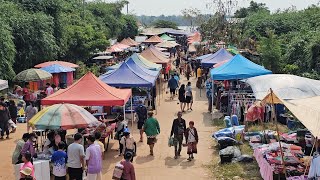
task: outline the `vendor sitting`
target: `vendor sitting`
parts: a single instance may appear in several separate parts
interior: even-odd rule
[[[53,154],[53,145],[55,132],[54,131],[50,131],[47,135],[47,138],[44,143],[43,148],[43,153],[48,154]]]

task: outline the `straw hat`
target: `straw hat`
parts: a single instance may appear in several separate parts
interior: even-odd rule
[[[32,169],[29,167],[27,167],[25,168],[19,172],[27,176],[30,176],[32,172]]]

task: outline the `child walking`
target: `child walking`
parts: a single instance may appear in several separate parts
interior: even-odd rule
[[[66,168],[67,158],[67,154],[64,150],[65,146],[65,144],[62,140],[58,145],[58,150],[54,152],[52,156],[51,161],[53,164],[53,175],[55,176],[54,179],[57,180],[66,180]]]
[[[186,130],[185,135],[187,146],[187,153],[189,156],[190,157],[186,160],[190,161],[195,158],[194,157],[193,154],[197,154],[197,148],[198,138],[198,134],[196,128],[194,126],[194,122],[192,121],[189,122],[189,126]]]

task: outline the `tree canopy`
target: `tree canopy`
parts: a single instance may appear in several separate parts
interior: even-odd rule
[[[120,12],[125,5],[123,1],[112,3],[106,3],[99,1],[92,1],[86,2],[75,0],[0,0],[0,33],[1,37],[0,46],[0,57],[1,63],[0,67],[1,73],[0,78],[5,79],[11,79],[16,73],[45,61],[59,59],[73,62],[86,60],[94,53],[105,50],[109,43],[108,39],[113,38],[120,38],[133,37],[138,33],[138,29],[135,18],[130,15],[125,15]]]
[[[260,11],[270,12],[269,11],[269,10],[265,3],[258,3],[254,1],[251,1],[249,7],[244,7],[237,10],[236,11],[234,14],[234,17],[239,18],[244,18],[251,14],[256,13]]]
[[[178,29],[178,26],[175,22],[163,20],[159,19],[161,20],[158,20],[154,22],[153,21],[153,26],[156,28],[169,28]]]

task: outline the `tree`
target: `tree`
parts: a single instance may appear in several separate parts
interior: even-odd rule
[[[186,19],[190,22],[191,30],[194,30],[195,28],[195,26],[199,25],[198,23],[200,22],[199,19],[201,17],[200,14],[201,16],[201,11],[199,9],[195,8],[187,8],[182,10],[182,13],[185,19]]]
[[[268,69],[272,71],[274,73],[279,73],[280,69],[281,51],[281,46],[279,41],[274,33],[274,31],[270,30],[268,30],[266,31],[267,37],[261,37],[261,38],[258,45],[258,51],[260,54],[262,60],[262,64]]]
[[[234,14],[234,17],[239,18],[244,18],[251,14],[261,11],[264,11],[269,13],[270,12],[268,8],[265,3],[259,3],[252,1],[251,0],[249,7],[245,8],[246,7],[238,9]]]
[[[130,15],[124,15],[121,20],[122,22],[122,26],[121,31],[118,36],[118,39],[119,41],[125,38],[129,38],[127,37],[134,38],[138,33],[138,27],[137,22],[134,16]]]
[[[153,21],[153,26],[157,28],[169,28],[178,29],[178,25],[175,23],[171,21],[163,20],[160,19],[158,20],[154,22]]]
[[[0,21],[0,62],[1,60],[0,67],[0,71],[1,71],[0,75],[0,79],[12,79],[15,74],[14,69],[13,71],[13,66],[16,50],[15,52],[15,47],[13,41],[13,36],[12,36],[10,27],[7,24],[6,26],[1,18]]]

